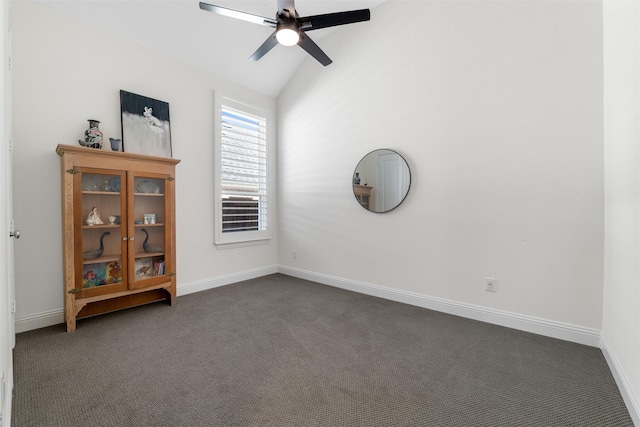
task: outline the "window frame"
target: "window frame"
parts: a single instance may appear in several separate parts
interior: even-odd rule
[[[274,115],[271,108],[263,106],[254,105],[216,93],[214,97],[214,205],[214,243],[220,246],[227,247],[263,244],[270,240],[273,220],[274,189],[273,162],[274,143],[273,130],[273,120]],[[266,191],[266,218],[264,230],[250,230],[230,232],[223,232],[222,211],[222,167],[221,163],[222,155],[222,106],[238,110],[245,113],[262,117],[266,122],[266,180],[267,184]]]

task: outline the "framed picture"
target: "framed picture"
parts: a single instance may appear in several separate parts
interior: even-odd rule
[[[121,107],[122,139],[123,151],[133,153],[143,154],[161,157],[172,157],[170,129],[169,104],[165,102],[120,90]]]

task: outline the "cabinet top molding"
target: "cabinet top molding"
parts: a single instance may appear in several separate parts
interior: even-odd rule
[[[180,163],[179,159],[159,157],[132,153],[121,152],[77,146],[58,144],[55,152],[60,156],[66,153],[71,154],[97,156],[101,156],[107,158],[113,158],[143,161],[159,162],[174,165]]]

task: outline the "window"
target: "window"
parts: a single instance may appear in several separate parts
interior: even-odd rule
[[[216,144],[216,244],[244,242],[268,239],[270,235],[269,226],[268,171],[268,111],[246,105],[222,96],[217,104],[218,122]]]

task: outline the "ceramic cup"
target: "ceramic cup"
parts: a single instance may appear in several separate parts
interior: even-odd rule
[[[120,151],[120,146],[121,140],[119,139],[109,138],[111,146],[111,149],[114,151]]]

